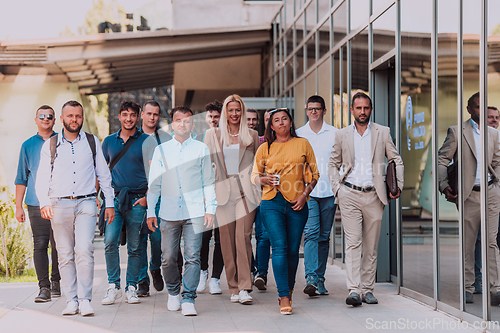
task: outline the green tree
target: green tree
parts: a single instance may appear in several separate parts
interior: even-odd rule
[[[78,28],[80,34],[92,34],[98,32],[98,25],[103,22],[107,21],[114,24],[118,23],[122,25],[122,30],[123,32],[127,23],[126,15],[124,7],[116,0],[110,0],[107,4],[105,0],[93,0],[93,7],[86,13],[84,25]]]

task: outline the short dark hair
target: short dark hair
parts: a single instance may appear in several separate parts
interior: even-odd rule
[[[248,114],[248,112],[256,113],[257,115],[257,120],[259,117],[258,111],[252,108],[250,108],[246,110]]]
[[[83,108],[82,104],[77,101],[73,100],[70,100],[63,104],[63,105],[61,109],[61,110],[65,110],[63,109],[68,106],[75,107],[80,107],[82,110],[83,113]]]
[[[322,109],[324,109],[326,108],[324,99],[321,96],[317,95],[313,95],[308,98],[306,105],[310,103],[318,103],[320,104]]]
[[[208,111],[216,111],[220,113],[222,112],[222,110],[223,104],[217,100],[214,101],[205,105],[205,110]]]
[[[357,92],[357,93],[353,95],[351,103],[351,107],[353,106],[356,99],[361,98],[367,99],[369,101],[369,105],[371,109],[372,107],[372,101],[370,97],[366,94],[363,92]]]
[[[500,112],[497,107],[493,106],[488,106],[487,109],[489,109],[494,110],[499,112],[500,115]]]
[[[156,107],[160,109],[162,108],[160,107],[159,103],[154,100],[149,100],[147,101],[143,104],[143,108],[141,109],[145,110],[143,109],[148,105],[152,105],[150,106]]]
[[[54,115],[55,115],[55,111],[54,110],[51,106],[47,105],[43,105],[41,106],[36,110],[36,114],[38,114],[38,111],[43,110],[51,110]]]
[[[480,94],[481,93],[477,92],[474,94],[468,99],[467,106],[472,108],[473,107],[475,106],[475,100],[476,98],[480,98]]]
[[[134,101],[129,100],[125,100],[121,102],[119,108],[119,115],[122,111],[126,111],[130,109],[136,113],[138,115],[140,114],[141,108],[139,104]]]
[[[189,108],[184,106],[177,106],[179,107],[174,107],[170,112],[170,116],[173,121],[174,115],[176,112],[180,112],[184,114],[189,113],[191,113],[191,115],[194,115],[193,111]]]

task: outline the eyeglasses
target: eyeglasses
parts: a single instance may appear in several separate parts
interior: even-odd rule
[[[50,114],[39,114],[38,117],[38,119],[43,120],[46,118],[48,119],[46,120],[52,120],[54,119],[54,115]]]
[[[315,107],[313,108],[309,107],[311,108],[306,108],[306,111],[313,112],[320,112],[324,109],[320,107]]]
[[[289,112],[288,109],[289,108],[279,108],[269,111],[269,113],[270,115],[276,112],[282,111]]]

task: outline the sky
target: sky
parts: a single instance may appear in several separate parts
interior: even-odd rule
[[[86,12],[92,7],[93,0],[0,0],[1,13],[0,26],[0,40],[34,39],[58,37],[67,25],[73,33],[77,34],[77,27],[83,25]],[[124,6],[126,12],[131,12],[152,0],[119,0],[120,4]]]

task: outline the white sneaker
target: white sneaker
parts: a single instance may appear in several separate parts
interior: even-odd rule
[[[241,290],[239,293],[239,302],[242,304],[252,304],[253,299],[252,298],[246,290]]]
[[[79,305],[77,301],[73,300],[67,302],[67,307],[62,311],[62,315],[74,315],[78,313],[79,309]]]
[[[182,312],[181,312],[183,316],[197,316],[197,313],[194,306],[194,303],[183,302],[181,306],[182,308]]]
[[[102,305],[109,305],[114,304],[115,300],[119,299],[122,295],[122,291],[121,289],[117,289],[115,284],[111,283],[113,284],[109,284],[105,297],[101,300]]]
[[[208,270],[200,270],[200,278],[198,286],[196,291],[199,292],[201,292],[205,290],[207,281],[208,279]]]
[[[210,294],[221,294],[222,292],[220,286],[220,280],[216,278],[211,278],[209,282],[209,288]]]
[[[232,294],[230,298],[230,300],[232,303],[236,303],[240,301],[240,298],[238,294]]]
[[[180,296],[179,294],[174,296],[169,294],[168,297],[167,305],[167,309],[170,311],[178,311],[180,307]]]
[[[140,303],[140,299],[138,298],[136,288],[133,286],[128,286],[128,290],[125,293],[125,299],[126,303],[133,304],[135,304]]]
[[[84,299],[79,302],[79,312],[80,312],[82,316],[89,316],[94,315],[95,312],[94,311],[90,304],[89,300],[85,299]]]

